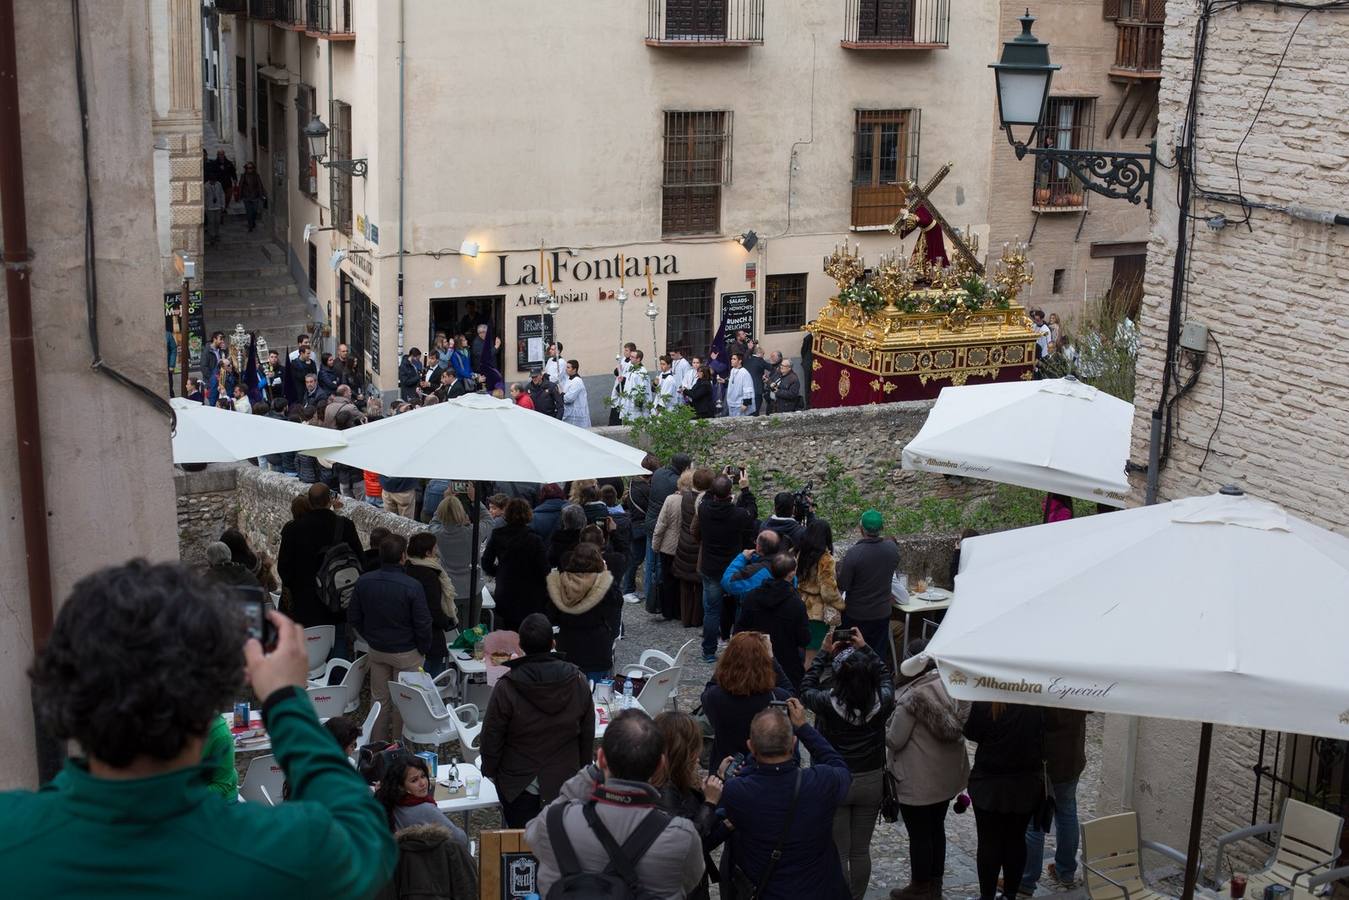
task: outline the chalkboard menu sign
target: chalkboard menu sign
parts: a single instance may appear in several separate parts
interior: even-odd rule
[[[371,303],[369,320],[370,338],[367,349],[370,356],[372,373],[377,375],[380,371],[380,313],[378,305]]]
[[[519,900],[537,892],[538,861],[524,840],[522,830],[500,830],[495,831],[482,831],[480,835],[480,900]]]
[[[721,298],[721,320],[728,343],[737,330],[743,330],[754,336],[754,311],[756,295],[754,291],[744,292],[722,293]]]
[[[188,365],[189,370],[194,372],[199,370],[206,337],[202,290],[189,292],[187,321]],[[176,339],[179,333],[177,318],[180,314],[181,300],[181,292],[165,293],[164,294],[166,329],[172,331]]]
[[[517,371],[528,371],[531,366],[537,365],[541,366],[544,362],[547,345],[554,341],[553,316],[549,314],[517,316],[516,334],[517,338]]]

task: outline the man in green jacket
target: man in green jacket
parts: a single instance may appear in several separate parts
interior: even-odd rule
[[[390,879],[397,853],[382,810],[316,716],[303,690],[308,665],[302,628],[276,612],[269,614],[279,633],[276,649],[267,653],[254,638],[244,642],[244,622],[237,603],[181,566],[137,561],[95,572],[78,583],[61,609],[49,642],[31,668],[41,722],[57,738],[77,741],[86,756],[68,761],[57,777],[39,790],[0,793],[0,865],[9,897],[42,897],[369,898]],[[290,800],[276,808],[227,801],[209,788],[211,766],[201,760],[209,727],[241,690],[245,673],[255,695],[263,699],[263,719],[291,788]]]

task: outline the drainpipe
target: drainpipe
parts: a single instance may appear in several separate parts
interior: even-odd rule
[[[404,324],[405,320],[404,291],[404,261],[405,247],[404,238],[405,216],[405,70],[406,63],[404,23],[405,19],[405,1],[399,0],[399,57],[398,142],[398,246],[397,297],[397,362],[401,364],[405,344]]]
[[[19,104],[14,0],[0,0],[0,223],[7,294],[10,358],[13,382],[14,426],[17,443],[21,515],[34,657],[45,645],[53,625],[53,596],[47,518],[31,296],[31,255],[28,244]],[[40,784],[54,777],[62,764],[63,746],[42,728],[34,708],[35,748]]]

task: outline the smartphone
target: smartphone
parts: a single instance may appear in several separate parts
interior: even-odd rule
[[[838,642],[851,643],[854,633],[854,629],[850,627],[845,628],[841,627],[834,630],[833,638],[834,642]]]
[[[769,708],[775,708],[782,712],[784,715],[788,714],[787,702],[784,700],[770,700]]]
[[[256,590],[245,588],[235,588],[234,594],[242,609],[245,622],[245,639],[252,638],[258,640],[265,650],[274,649],[277,641],[277,633],[275,627],[265,614],[267,603]]]

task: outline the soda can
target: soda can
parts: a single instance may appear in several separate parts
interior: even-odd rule
[[[246,702],[242,702],[234,704],[234,728],[248,728],[250,717],[250,705]]]
[[[438,760],[436,753],[431,751],[418,751],[415,755],[423,759],[427,764],[429,772],[429,776],[432,781],[436,780]]]

